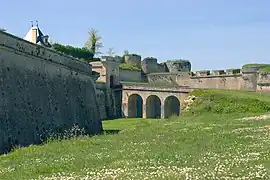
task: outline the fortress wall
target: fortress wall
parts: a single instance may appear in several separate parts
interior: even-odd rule
[[[205,76],[197,77],[199,76],[190,77],[190,79],[178,79],[178,81],[177,83],[181,85],[185,85],[189,86],[193,88],[208,88],[213,89],[211,88],[218,89],[231,89],[239,90],[242,88],[243,84],[242,76],[240,75],[233,75],[231,76]]]
[[[135,82],[141,82],[142,80],[142,78],[141,71],[129,70],[123,69],[119,69],[119,75],[120,81]]]
[[[121,118],[122,116],[122,91],[112,89],[107,86],[106,83],[98,82],[96,82],[96,87],[98,92],[97,96],[98,104],[100,111],[100,115],[102,120],[110,119]]]
[[[24,146],[35,143],[40,143],[42,139],[47,138],[50,134],[62,132],[66,129],[70,129],[75,124],[83,128],[89,133],[99,133],[102,129],[99,110],[97,105],[96,92],[95,86],[91,77],[92,73],[90,65],[76,60],[72,58],[34,44],[4,32],[0,32],[0,124],[0,153],[8,152],[15,145]]]
[[[149,83],[164,84],[176,84],[176,79],[177,81],[178,74],[168,73],[152,73],[147,75],[147,79]]]

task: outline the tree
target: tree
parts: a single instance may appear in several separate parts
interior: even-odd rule
[[[129,51],[128,50],[124,50],[124,56],[129,54]]]
[[[117,53],[114,51],[114,48],[109,48],[107,53],[108,53],[109,56],[113,56]]]
[[[101,42],[101,36],[98,35],[98,31],[96,29],[92,28],[88,31],[88,39],[85,44],[85,47],[91,51],[94,55],[101,54],[103,54],[98,50],[103,47],[103,44]]]

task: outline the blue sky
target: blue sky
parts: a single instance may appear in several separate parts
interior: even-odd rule
[[[217,69],[236,68],[246,63],[255,62],[266,63],[270,63],[270,1],[266,0],[163,0],[156,1],[152,0],[139,0],[133,1],[115,0],[111,1],[107,0],[78,0],[74,1],[68,0],[51,0],[41,1],[27,0],[23,1],[19,0],[6,0],[1,3],[1,14],[6,16],[1,16],[0,27],[5,28],[11,33],[21,37],[25,35],[29,29],[31,20],[38,20],[40,27],[44,33],[50,35],[54,43],[55,42],[77,46],[83,46],[87,38],[87,32],[89,28],[97,28],[103,39],[104,48],[101,50],[106,53],[111,46],[120,56],[125,49],[132,53],[137,53],[145,57],[149,56],[158,58],[159,62],[174,59],[187,59],[191,61],[193,70],[204,69]]]

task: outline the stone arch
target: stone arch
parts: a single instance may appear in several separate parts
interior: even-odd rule
[[[143,100],[141,96],[137,94],[133,94],[128,97],[128,117],[135,118],[135,117],[138,118],[142,118],[143,114]]]
[[[159,97],[155,95],[151,95],[147,97],[146,102],[146,118],[161,118],[161,101]]]
[[[179,116],[180,114],[180,103],[178,98],[174,96],[169,96],[165,99],[164,106],[164,117],[167,118],[173,116]]]

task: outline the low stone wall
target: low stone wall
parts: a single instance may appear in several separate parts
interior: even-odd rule
[[[241,74],[237,75],[233,75],[229,76],[230,75],[222,76],[216,76],[194,77],[189,77],[191,78],[187,81],[184,82],[187,83],[182,85],[187,85],[193,88],[200,88],[219,89],[227,89],[234,90],[232,89],[239,90],[241,89],[243,85],[243,81],[242,76]],[[181,84],[181,81],[177,83]]]
[[[257,91],[260,92],[270,92],[270,85],[268,86],[262,86],[258,85],[257,87]]]
[[[0,153],[8,152],[15,145],[24,146],[35,143],[39,143],[52,134],[59,133],[71,128],[75,124],[84,129],[88,133],[98,133],[102,131],[99,109],[97,105],[96,90],[92,78],[91,65],[77,61],[73,58],[60,54],[48,49],[31,43],[19,38],[0,31],[0,87],[1,91],[0,98],[0,119],[1,123],[0,130]]]

